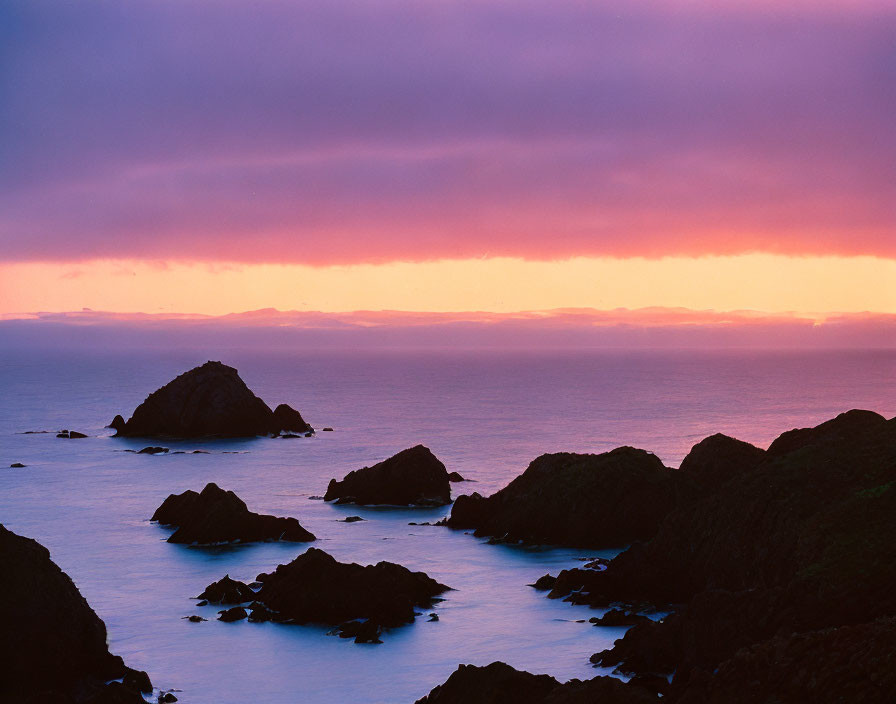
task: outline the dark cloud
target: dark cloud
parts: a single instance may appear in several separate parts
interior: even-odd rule
[[[896,103],[896,11],[884,4],[794,4],[784,11],[773,4],[518,2],[260,2],[159,0],[118,3],[12,0],[0,6],[0,255],[4,259],[73,259],[110,256],[326,263],[498,255],[550,258],[579,254],[644,255],[725,253],[751,251],[896,255],[896,144],[891,129]]]

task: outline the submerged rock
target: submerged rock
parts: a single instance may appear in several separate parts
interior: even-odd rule
[[[438,460],[428,448],[421,444],[405,450],[375,465],[350,472],[342,481],[332,479],[329,484],[324,499],[328,501],[335,500],[339,503],[432,506],[450,503],[450,487],[447,470],[442,462]]]
[[[549,675],[537,675],[517,670],[502,662],[494,662],[487,666],[459,665],[457,670],[442,684],[437,686],[415,704],[649,704],[655,704],[657,695],[651,690],[610,677],[597,677],[588,681],[572,680],[562,684]]]
[[[262,587],[254,596],[253,609],[263,607],[260,620],[268,620],[266,612],[270,612],[274,620],[298,623],[318,623],[334,625],[356,637],[359,632],[366,638],[376,629],[377,638],[381,628],[395,627],[415,621],[415,607],[430,608],[438,595],[449,589],[421,572],[413,572],[400,565],[384,562],[366,566],[338,562],[328,554],[312,547],[288,564],[279,565],[273,573],[257,575]],[[368,623],[358,632],[352,630],[361,628],[358,622]]]
[[[50,558],[49,552],[36,541],[16,535],[0,524],[0,564],[5,578],[0,581],[0,615],[6,635],[0,642],[0,660],[3,674],[0,678],[0,702],[74,702],[78,704],[95,701],[115,701],[124,704],[142,704],[143,699],[138,692],[119,683],[105,685],[109,680],[121,678],[144,686],[149,677],[126,668],[120,657],[108,653],[106,626],[91,608],[70,579]]]
[[[303,528],[295,518],[278,517],[250,512],[245,503],[231,491],[226,491],[210,482],[200,493],[190,490],[178,495],[170,494],[150,519],[161,524],[177,526],[177,530],[168,538],[168,542],[205,545],[235,542],[274,541],[307,542],[315,540],[315,536]]]
[[[130,419],[117,432],[117,436],[154,437],[246,437],[279,433],[281,429],[307,431],[311,428],[295,410],[284,404],[273,411],[247,387],[235,369],[218,362],[210,361],[181,375],[151,394],[137,408]]]
[[[156,446],[152,446],[148,447],[145,447],[139,450],[137,454],[164,454],[169,452],[169,448]]]
[[[616,547],[652,537],[665,516],[695,490],[692,485],[680,472],[665,467],[655,455],[635,448],[623,447],[598,455],[564,453],[543,455],[531,463],[525,472],[492,496],[485,498],[476,493],[458,497],[446,524],[453,528],[474,528],[477,536],[494,536],[504,542],[546,543],[582,547]]]

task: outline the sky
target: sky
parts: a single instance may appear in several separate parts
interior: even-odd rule
[[[442,1],[133,0],[127,3],[8,0],[0,5],[0,316],[81,310],[222,315],[258,309],[337,312],[371,310],[512,312],[572,308],[794,312],[817,320],[835,313],[896,313],[896,4],[876,1],[589,2],[512,0]]]

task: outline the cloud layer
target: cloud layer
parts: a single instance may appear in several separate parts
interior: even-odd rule
[[[124,4],[11,0],[0,11],[0,258],[8,260],[74,260],[113,256],[164,259],[297,262],[323,264],[495,256],[547,259],[578,255],[645,256],[722,254],[751,251],[896,257],[896,142],[891,135],[896,110],[896,11],[885,3],[858,3],[845,12],[834,3],[725,3],[586,3],[489,0],[451,3],[390,0],[374,3],[324,1],[140,0]]]

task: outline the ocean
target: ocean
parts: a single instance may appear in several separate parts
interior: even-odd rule
[[[494,545],[459,531],[407,523],[440,520],[449,510],[369,508],[330,505],[311,497],[323,495],[328,481],[416,444],[425,444],[452,470],[473,481],[453,485],[453,493],[491,493],[505,485],[541,453],[563,451],[599,453],[624,444],[648,449],[675,468],[695,442],[718,431],[764,447],[785,429],[814,425],[852,407],[896,416],[896,352],[677,351],[649,352],[267,352],[241,349],[215,353],[184,349],[167,352],[33,350],[0,353],[0,523],[43,544],[108,626],[110,649],[134,668],[146,670],[157,687],[175,690],[181,702],[298,702],[409,703],[421,697],[463,663],[486,664],[495,660],[564,680],[605,673],[590,666],[588,656],[609,646],[625,629],[593,627],[586,619],[601,612],[550,600],[526,585],[542,575],[580,564],[581,557],[614,555],[619,550],[591,551]],[[200,489],[210,480],[235,492],[255,511],[296,517],[319,538],[315,545],[342,560],[365,564],[390,559],[455,588],[433,609],[441,618],[386,632],[383,645],[360,645],[327,634],[327,627],[217,622],[215,607],[197,607],[191,599],[224,574],[247,581],[306,550],[305,544],[273,543],[209,549],[167,544],[169,531],[147,520],[168,494]],[[117,412],[127,417],[149,392],[209,358],[237,367],[244,381],[270,405],[289,402],[316,428],[334,427],[311,438],[162,442],[173,451],[203,449],[210,454],[139,455],[123,452],[159,442],[112,438],[105,426]],[[89,434],[82,440],[57,439],[54,433],[24,433],[65,428]],[[201,624],[182,619],[192,613],[211,619]],[[348,515],[362,515],[364,522],[339,522]]]

